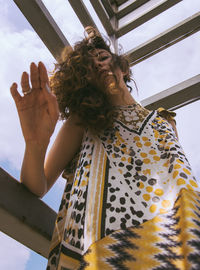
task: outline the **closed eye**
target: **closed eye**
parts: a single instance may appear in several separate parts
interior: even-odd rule
[[[107,56],[101,56],[99,59],[99,61],[103,61],[109,58],[111,56],[105,55]]]

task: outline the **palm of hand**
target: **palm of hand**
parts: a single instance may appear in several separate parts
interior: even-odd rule
[[[17,85],[15,82],[11,87],[11,93],[15,102],[18,112],[22,129],[23,134],[26,142],[31,141],[36,141],[43,144],[49,142],[49,139],[53,132],[59,115],[58,109],[58,105],[55,96],[48,90],[49,86],[48,77],[46,69],[43,63],[39,62],[38,68],[34,63],[31,64],[30,71],[30,78],[32,86],[32,90],[30,92],[29,76],[25,71],[22,75],[21,81],[22,91],[25,94],[22,97],[17,90]]]

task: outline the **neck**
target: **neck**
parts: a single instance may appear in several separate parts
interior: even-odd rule
[[[134,99],[129,91],[129,90],[126,85],[125,83],[117,90],[119,90],[116,94],[112,94],[111,97],[111,101],[113,105],[113,106],[126,105],[131,105],[136,103],[135,99]]]

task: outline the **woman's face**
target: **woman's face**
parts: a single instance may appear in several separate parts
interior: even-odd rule
[[[99,72],[104,71],[110,71],[110,66],[112,62],[112,58],[111,54],[107,51],[103,49],[96,49],[92,52],[92,56],[94,61],[95,66]]]
[[[113,73],[114,73],[120,83],[121,79],[123,82],[123,74],[120,68],[118,67],[113,67],[112,59],[112,55],[107,51],[103,49],[95,49],[92,53],[92,55],[94,63],[97,73],[98,76],[97,81],[98,79],[102,80],[106,79],[106,77],[111,75],[112,77]]]

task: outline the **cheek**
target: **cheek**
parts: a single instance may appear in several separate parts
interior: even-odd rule
[[[123,80],[123,76],[124,77],[122,70],[121,72],[121,69],[117,68],[116,70],[116,74],[119,81]]]
[[[113,63],[112,58],[109,58],[105,60],[104,63],[110,66],[113,66]]]

